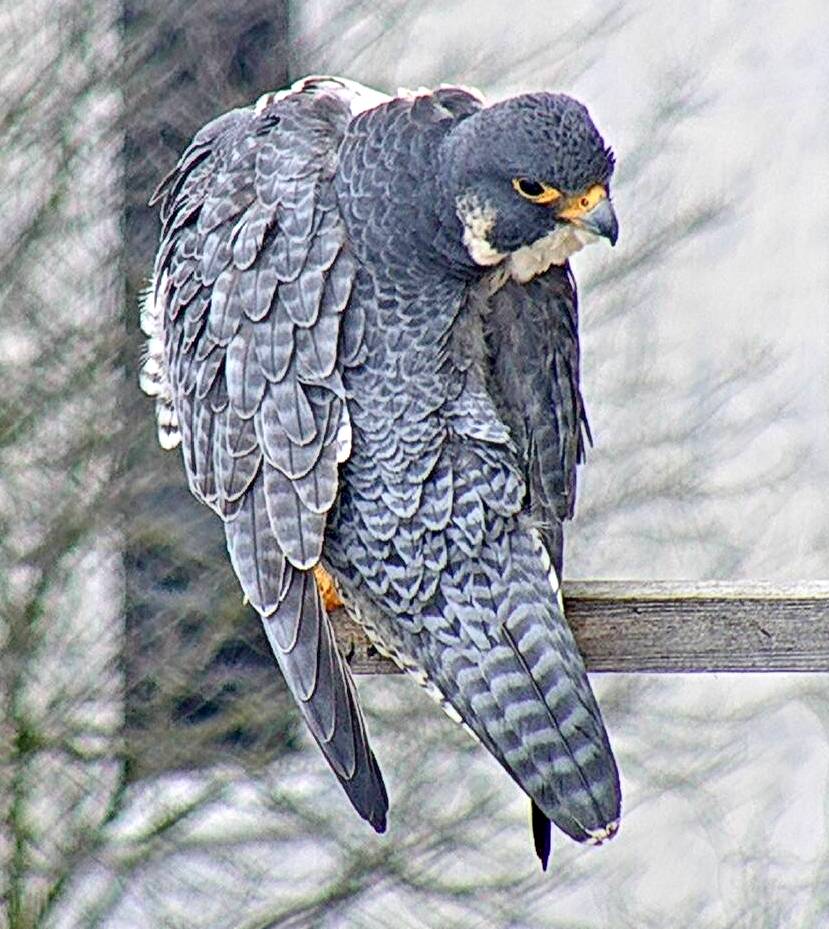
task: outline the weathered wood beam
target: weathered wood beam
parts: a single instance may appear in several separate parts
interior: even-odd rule
[[[573,582],[564,584],[565,610],[590,671],[640,672],[773,671],[829,671],[829,580],[785,584],[758,582]],[[355,673],[396,673],[398,668],[373,650],[360,629],[339,611],[334,617],[339,641]]]

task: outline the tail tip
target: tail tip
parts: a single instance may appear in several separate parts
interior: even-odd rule
[[[552,845],[551,830],[551,821],[533,800],[531,806],[531,822],[535,852],[540,861],[543,873],[547,870]]]
[[[378,812],[373,812],[369,815],[365,817],[368,822],[378,834],[382,834],[386,832],[387,828],[387,822],[386,809]]]
[[[598,846],[611,839],[615,836],[619,829],[620,819],[617,818],[604,826],[593,830],[586,830],[588,838],[585,840],[585,844]]]

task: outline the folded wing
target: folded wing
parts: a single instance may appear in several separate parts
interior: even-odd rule
[[[261,616],[278,664],[315,738],[358,812],[379,831],[384,830],[388,803],[382,777],[370,747],[350,674],[338,653],[327,616],[310,569],[320,560],[327,514],[337,495],[338,464],[349,452],[349,421],[340,374],[352,334],[346,335],[354,268],[332,185],[337,149],[359,90],[340,82],[316,79],[291,92],[265,97],[256,107],[233,111],[202,128],[153,199],[161,200],[162,236],[152,290],[141,319],[151,341],[141,383],[157,397],[160,437],[167,448],[180,442],[191,491],[223,518],[232,563],[246,595]]]
[[[590,434],[579,386],[579,355],[576,287],[568,266],[554,266],[543,275],[523,285],[509,279],[489,300],[490,311],[487,317],[487,341],[489,357],[490,393],[518,448],[529,490],[531,509],[559,579],[562,573],[563,559],[562,522],[574,514],[577,465],[582,461]]]

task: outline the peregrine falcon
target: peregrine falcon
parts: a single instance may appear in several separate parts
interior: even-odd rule
[[[229,555],[246,597],[260,615],[276,660],[310,730],[355,808],[377,831],[385,830],[388,801],[349,670],[337,650],[318,578],[325,578],[380,650],[416,677],[475,736],[530,798],[535,849],[546,869],[551,821],[576,841],[597,844],[616,833],[620,811],[619,777],[600,712],[561,606],[562,522],[573,514],[577,470],[589,435],[580,389],[576,286],[567,259],[599,237],[615,244],[618,228],[608,188],[615,161],[582,103],[562,94],[530,93],[487,106],[477,93],[455,86],[388,97],[341,78],[313,77],[215,119],[200,131],[152,199],[161,202],[162,235],[141,323],[149,341],[140,381],[155,398],[160,442],[166,448],[181,447],[190,490],[223,519]]]

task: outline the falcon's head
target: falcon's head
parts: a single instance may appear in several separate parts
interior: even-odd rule
[[[619,228],[611,202],[609,185],[615,161],[582,103],[562,94],[537,93],[515,97],[482,110],[460,123],[447,137],[444,150],[447,182],[445,189],[462,225],[463,243],[476,266],[494,266],[508,259],[509,272],[517,279],[525,282],[555,264],[564,264],[571,254],[602,236],[615,245]]]

